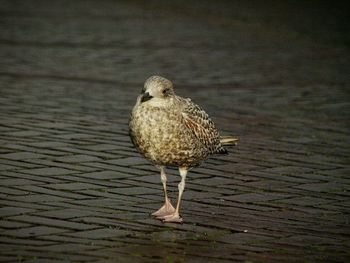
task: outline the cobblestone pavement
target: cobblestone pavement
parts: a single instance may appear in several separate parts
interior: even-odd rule
[[[0,262],[316,262],[350,262],[349,219],[350,198],[349,131],[349,51],[337,26],[340,10],[325,7],[265,6],[222,1],[215,4],[209,1],[188,3],[184,1],[173,2],[170,6],[153,0],[146,5],[141,1],[10,1],[0,1]],[[163,198],[159,172],[136,152],[129,141],[127,129],[128,116],[145,79],[152,74],[161,74],[175,82],[177,93],[191,98],[206,109],[223,133],[239,135],[242,141],[226,156],[215,156],[189,173],[182,206],[183,224],[162,224],[148,215],[160,207]],[[170,170],[170,196],[175,201],[179,179],[176,170]]]

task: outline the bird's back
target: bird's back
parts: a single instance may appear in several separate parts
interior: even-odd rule
[[[185,105],[182,112],[183,121],[187,129],[190,130],[197,139],[210,154],[219,153],[228,153],[222,146],[220,142],[220,136],[218,131],[214,123],[209,116],[201,107],[194,103],[189,99],[185,99],[181,98],[184,102]]]

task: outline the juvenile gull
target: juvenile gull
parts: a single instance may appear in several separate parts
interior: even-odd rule
[[[190,168],[198,166],[211,154],[226,154],[227,150],[222,146],[227,145],[235,145],[238,139],[230,136],[224,137],[220,137],[218,131],[206,112],[190,100],[177,96],[174,92],[173,85],[168,79],[158,76],[152,76],[146,80],[141,93],[138,97],[130,117],[129,126],[130,137],[137,150],[156,166],[160,169],[161,181],[163,185],[165,200],[164,205],[152,215],[164,222],[182,222],[179,212],[181,199],[185,186],[185,180],[187,173]],[[179,172],[181,176],[181,181],[178,186],[179,192],[176,208],[173,207],[167,195],[166,183],[167,179],[165,169],[168,166],[174,166],[179,168]]]

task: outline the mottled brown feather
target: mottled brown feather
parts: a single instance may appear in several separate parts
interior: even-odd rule
[[[155,76],[148,79],[145,83],[145,88],[139,96],[131,114],[129,124],[131,140],[140,153],[157,166],[174,166],[191,168],[199,165],[211,154],[228,152],[221,146],[219,133],[214,124],[206,112],[190,100],[176,95],[173,90],[171,82],[158,76]],[[150,100],[145,101],[142,99],[147,93],[152,92],[146,96],[152,95]]]
[[[192,102],[191,100],[187,99],[186,102],[186,106],[183,110],[182,114],[184,123],[187,128],[191,131],[204,147],[208,150],[210,154],[226,152],[226,151],[222,146],[220,142],[220,138],[219,133],[215,125],[212,121],[207,113],[201,108],[197,105]]]

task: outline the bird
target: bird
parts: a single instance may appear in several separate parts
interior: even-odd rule
[[[147,159],[153,164],[160,169],[160,175],[164,193],[164,205],[151,215],[164,222],[182,223],[183,219],[180,215],[180,205],[185,186],[186,177],[189,170],[200,165],[212,154],[227,154],[228,152],[223,146],[237,145],[238,137],[232,136],[220,136],[217,128],[206,112],[189,98],[184,98],[175,94],[173,85],[171,81],[163,77],[154,75],[148,78],[145,82],[140,95],[137,98],[136,103],[131,112],[129,122],[129,134],[132,142],[136,149]],[[168,167],[177,167],[182,180],[178,185],[178,197],[176,207],[172,205],[170,199],[167,194],[167,176],[165,170]]]

